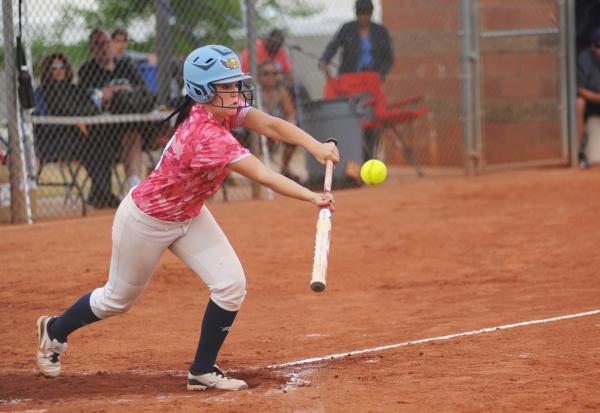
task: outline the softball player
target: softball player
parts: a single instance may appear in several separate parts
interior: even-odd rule
[[[245,275],[237,255],[205,204],[206,199],[216,193],[229,171],[235,171],[283,195],[310,202],[318,206],[334,206],[333,196],[313,192],[287,178],[268,169],[230,134],[232,128],[242,126],[280,141],[303,146],[323,164],[327,159],[338,162],[339,156],[334,143],[321,143],[294,125],[252,108],[252,89],[244,82],[252,77],[241,72],[238,56],[225,46],[209,45],[193,51],[185,60],[183,72],[187,95],[185,104],[177,110],[176,131],[166,146],[157,166],[142,183],[131,190],[117,210],[112,230],[113,247],[108,280],[105,285],[83,296],[60,316],[41,316],[37,321],[38,344],[37,361],[42,374],[53,378],[60,374],[60,355],[67,350],[67,337],[79,327],[128,311],[148,284],[160,258],[167,248],[185,262],[209,287],[210,297],[203,319],[200,337],[194,360],[188,372],[188,390],[202,390],[210,387],[229,390],[238,390],[248,388],[244,381],[228,377],[215,364],[217,356],[245,296]]]

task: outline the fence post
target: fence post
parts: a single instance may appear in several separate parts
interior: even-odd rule
[[[250,73],[256,74],[257,65],[256,62],[256,41],[257,37],[256,33],[255,8],[255,0],[245,0],[245,5],[246,17],[245,15],[247,43],[246,45],[248,52],[248,60]],[[260,139],[255,132],[251,132],[251,152],[257,155],[260,150]],[[259,184],[252,182],[252,198],[260,198],[261,188]],[[259,93],[258,88],[255,93]]]
[[[473,36],[471,0],[460,0],[460,14],[462,41],[462,55],[461,53],[462,66],[463,115],[464,143],[465,170],[469,174],[476,172],[476,157],[474,141],[474,115],[474,78],[472,62],[474,58],[473,47]]]
[[[473,138],[471,152],[472,163],[474,173],[479,173],[485,161],[483,150],[482,123],[483,115],[482,103],[481,74],[481,62],[480,39],[480,34],[478,20],[478,0],[471,0],[470,5],[471,33],[472,57],[471,62],[473,70],[472,74],[473,96],[473,105],[472,109],[473,117]]]
[[[158,58],[157,67],[157,77],[158,85],[157,96],[159,105],[168,105],[170,97],[170,87],[171,75],[170,71],[171,57],[171,32],[169,20],[170,17],[168,11],[170,7],[170,0],[155,0],[156,28],[155,46]]]
[[[575,4],[575,0],[566,0],[565,9],[566,19],[564,27],[566,31],[565,47],[566,59],[567,95],[563,104],[567,105],[568,131],[568,144],[570,155],[570,165],[575,167],[578,163],[578,146],[577,148],[578,139],[577,135],[576,102],[577,97],[576,92],[577,88],[576,79],[576,27]]]
[[[23,163],[18,122],[16,88],[16,67],[15,54],[12,0],[3,0],[2,5],[3,18],[4,52],[5,50],[4,59],[6,93],[4,102],[9,138],[10,166],[11,206],[11,222],[15,224],[27,222],[27,216],[25,207],[22,177]]]
[[[244,7],[246,14],[245,18],[247,33],[247,42],[249,69],[252,74],[258,76],[257,70],[256,51],[256,42],[257,36],[256,21],[255,0],[247,0]],[[253,131],[251,137],[252,153],[258,154],[259,147],[262,154],[263,161],[268,168],[271,168],[270,154],[266,137],[262,135],[257,135]],[[259,110],[263,109],[260,85],[257,78],[255,79],[254,86],[254,97],[256,106]],[[261,187],[256,183],[252,183],[253,187],[253,198],[259,198]],[[273,192],[270,188],[266,188],[266,195],[269,200],[273,200]]]

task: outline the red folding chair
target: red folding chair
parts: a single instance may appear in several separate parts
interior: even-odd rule
[[[423,176],[422,172],[411,147],[404,137],[403,129],[407,126],[414,127],[414,121],[429,112],[426,106],[420,106],[408,108],[406,106],[419,104],[423,97],[417,96],[407,98],[389,105],[383,91],[383,84],[377,72],[357,72],[343,74],[337,78],[327,78],[324,90],[324,98],[329,99],[343,97],[354,97],[360,99],[359,103],[365,111],[365,116],[362,126],[363,130],[371,129],[377,131],[378,138],[381,142],[381,134],[386,130],[391,130],[395,137],[394,144],[400,147],[403,155],[408,162],[415,167],[418,176]]]

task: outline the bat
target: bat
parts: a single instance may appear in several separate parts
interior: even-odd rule
[[[319,213],[316,228],[316,234],[311,282],[310,285],[313,292],[321,292],[325,290],[326,284],[327,269],[331,229],[331,212],[329,207],[322,207]],[[324,183],[324,192],[327,193],[331,192],[331,188],[333,171],[333,162],[327,159]],[[326,142],[333,142],[337,145],[336,139],[330,139]]]

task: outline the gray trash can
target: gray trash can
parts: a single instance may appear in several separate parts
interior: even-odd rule
[[[333,174],[334,186],[350,186],[354,181],[345,174],[346,163],[350,160],[355,161],[362,165],[363,161],[362,142],[362,131],[361,124],[364,114],[361,110],[356,99],[341,98],[330,100],[314,100],[303,105],[302,124],[303,129],[320,141],[325,141],[330,138],[335,138],[338,142],[338,148],[340,155],[340,162],[336,167]],[[312,155],[307,153],[305,157],[307,170],[309,175],[308,186],[323,186],[324,172],[325,168]]]

